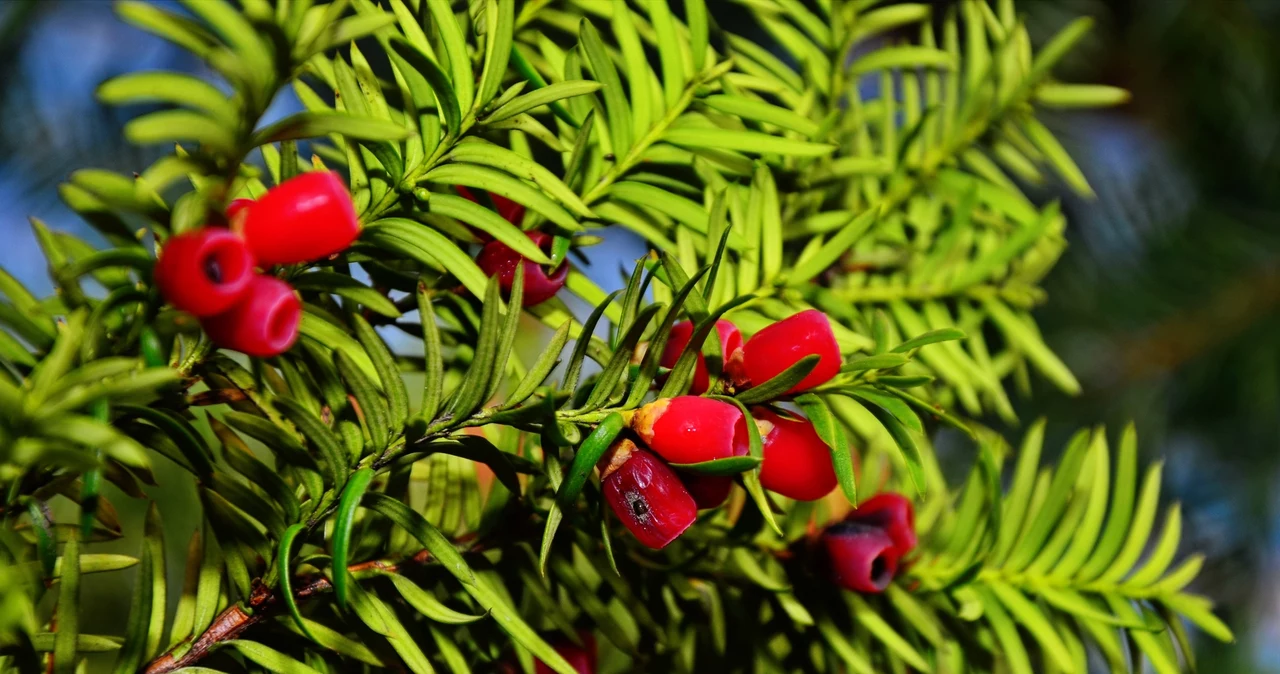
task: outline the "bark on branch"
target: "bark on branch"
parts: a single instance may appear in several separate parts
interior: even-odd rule
[[[184,641],[153,660],[142,670],[143,674],[166,674],[182,668],[192,666],[205,657],[220,643],[235,639],[252,627],[277,614],[283,604],[273,590],[257,582],[248,601],[249,612],[239,602],[223,610],[185,652],[179,652],[188,642]],[[428,550],[421,550],[412,556],[397,562],[382,560],[372,560],[348,566],[348,572],[354,574],[364,571],[376,570],[388,573],[395,573],[407,567],[424,565],[432,559]],[[301,602],[332,590],[332,584],[328,578],[316,577],[294,589],[294,600]]]

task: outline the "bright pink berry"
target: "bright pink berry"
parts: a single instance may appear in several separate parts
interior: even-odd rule
[[[680,396],[674,398],[657,400],[637,410],[631,421],[631,427],[650,449],[671,463],[697,463],[747,454],[749,438],[746,422],[738,408],[732,404],[718,400],[696,396]]]
[[[517,267],[523,268],[524,277],[523,306],[527,307],[541,303],[555,295],[565,284],[569,269],[568,263],[564,261],[548,275],[545,269],[533,261],[525,259],[517,252],[501,242],[496,240],[488,243],[483,247],[476,260],[478,266],[488,277],[497,274],[502,291],[509,293],[512,285]],[[527,232],[528,237],[545,252],[549,252],[553,237],[543,232]]]
[[[845,519],[882,527],[889,536],[900,554],[904,555],[914,549],[917,543],[917,537],[914,526],[914,516],[912,504],[906,497],[896,493],[882,493],[862,502]]]
[[[254,277],[254,261],[243,240],[230,231],[222,228],[205,228],[200,230],[177,235],[165,241],[153,273],[155,283],[166,300],[176,308],[198,316],[210,316],[227,310],[244,295]]]
[[[354,242],[359,233],[359,223],[351,197],[344,182],[336,173],[324,171],[299,174],[271,189],[259,200],[246,207],[239,220],[233,220],[233,224],[240,229],[255,257],[261,265],[291,264],[314,261],[345,250]]]
[[[604,495],[612,510],[639,542],[652,549],[661,549],[684,532],[696,520],[697,508],[694,500],[676,474],[652,453],[639,448],[629,440],[623,439],[616,443],[600,462]]]
[[[753,335],[743,346],[743,370],[753,385],[759,385],[779,374],[805,357],[814,354],[820,356],[817,365],[806,377],[787,392],[793,393],[809,389],[827,382],[839,372],[842,361],[841,353],[827,316],[820,311],[810,309],[776,322]]]
[[[739,330],[731,321],[721,319],[716,322],[715,330],[720,341],[722,372],[728,375],[741,366],[743,341]],[[679,357],[692,338],[695,327],[691,321],[683,321],[673,325],[660,361],[661,367],[670,368],[675,366]],[[709,389],[710,379],[705,356],[698,354],[689,392],[694,395],[700,395]]]
[[[829,448],[807,419],[784,417],[762,408],[751,411],[761,434],[763,454],[760,476],[762,487],[792,499],[806,501],[822,498],[836,486],[837,481]]]
[[[242,300],[225,312],[202,320],[202,325],[212,341],[220,347],[236,350],[253,357],[272,357],[287,351],[298,338],[302,310],[301,303],[290,284],[271,276],[255,275]]]
[[[880,593],[887,587],[896,573],[900,555],[888,534],[879,527],[854,521],[842,521],[831,526],[822,534],[821,544],[826,556],[826,563],[832,579],[838,585],[848,590],[863,593]]]
[[[593,635],[586,631],[579,631],[579,638],[583,641],[581,645],[565,640],[554,642],[551,646],[580,674],[595,674],[597,667],[597,646]],[[554,674],[554,671],[540,660],[535,660],[535,674]]]
[[[523,218],[525,211],[524,206],[508,198],[490,192],[488,195],[500,216],[512,223],[519,223]],[[481,202],[467,187],[458,185],[456,188],[460,196],[477,203]]]

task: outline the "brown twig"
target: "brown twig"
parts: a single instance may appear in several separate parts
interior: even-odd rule
[[[219,644],[236,638],[255,625],[263,622],[279,610],[279,598],[271,588],[257,582],[247,603],[252,612],[248,611],[240,604],[233,605],[222,611],[209,626],[183,654],[177,655],[180,648],[188,642],[184,641],[151,661],[143,670],[143,674],[165,674],[194,664],[205,657]],[[421,550],[412,556],[396,562],[381,560],[372,560],[348,566],[348,572],[353,574],[365,571],[375,570],[387,573],[395,573],[407,567],[426,565],[432,557],[427,550]],[[328,578],[318,577],[295,589],[294,594],[295,601],[303,601],[332,590],[332,584]],[[482,546],[476,546],[472,551],[479,550]]]

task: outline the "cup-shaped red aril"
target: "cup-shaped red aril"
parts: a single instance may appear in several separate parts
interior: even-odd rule
[[[238,302],[247,291],[254,276],[254,261],[244,241],[229,230],[211,227],[170,237],[165,243],[155,266],[153,274],[156,285],[166,300],[176,308],[201,317],[214,315],[225,311]]]
[[[917,537],[914,525],[914,514],[911,502],[901,494],[893,493],[882,493],[862,502],[845,519],[879,526],[884,529],[893,541],[900,554],[904,555],[914,549],[917,543]]]
[[[545,301],[555,295],[565,284],[569,269],[568,261],[562,261],[559,266],[549,273],[540,265],[523,257],[517,252],[501,242],[495,240],[486,244],[476,259],[477,264],[487,276],[497,275],[504,294],[510,292],[517,268],[523,269],[524,284],[522,305],[526,307],[535,305]],[[530,239],[545,252],[549,252],[553,237],[543,232],[526,232]]]
[[[504,196],[488,192],[488,196],[500,216],[510,222],[518,224],[522,220],[526,210],[524,206]],[[459,185],[456,189],[460,196],[478,204],[483,203],[467,187]]]
[[[225,312],[202,320],[202,325],[212,341],[220,347],[235,350],[254,357],[272,357],[287,351],[295,342],[298,337],[302,311],[301,302],[289,284],[272,276],[256,275],[241,301]]]
[[[720,341],[722,372],[727,375],[731,375],[732,370],[741,366],[743,342],[740,331],[731,321],[721,319],[716,322],[715,330]],[[680,356],[693,337],[695,326],[691,321],[683,321],[673,325],[660,360],[660,366],[667,368],[674,367]],[[711,384],[705,356],[699,352],[690,386],[689,393],[696,395],[706,392]]]
[[[785,417],[763,408],[756,408],[752,412],[761,434],[763,454],[760,476],[762,487],[795,500],[809,501],[821,498],[834,489],[837,483],[830,450],[807,419]]]
[[[736,405],[718,400],[696,396],[681,396],[673,398],[657,400],[637,410],[631,421],[631,427],[650,449],[671,463],[699,463],[712,460],[744,455],[748,446],[749,438],[745,419]]]
[[[597,667],[597,645],[593,635],[586,631],[579,631],[579,637],[582,643],[578,644],[563,639],[552,643],[552,647],[562,657],[580,674],[595,674]],[[535,674],[554,674],[554,670],[539,660],[535,660]]]
[[[825,562],[833,582],[845,589],[862,593],[878,593],[887,588],[897,571],[900,556],[892,540],[885,531],[876,526],[850,521],[843,521],[831,526],[822,534],[821,545],[826,557]]]
[[[605,499],[615,514],[640,543],[650,548],[661,549],[683,533],[696,520],[697,508],[693,498],[674,471],[653,454],[624,439],[613,446],[600,463]]]
[[[323,171],[300,174],[269,190],[263,197],[245,208],[243,213],[231,223],[241,231],[255,257],[261,265],[292,264],[314,261],[345,250],[356,240],[360,229],[357,215],[348,189],[336,172]]]
[[[819,359],[814,369],[803,379],[790,389],[789,393],[803,391],[827,382],[839,372],[842,362],[842,356],[827,316],[818,310],[810,309],[776,322],[753,335],[743,346],[743,371],[753,386],[762,384],[809,355],[818,355]]]

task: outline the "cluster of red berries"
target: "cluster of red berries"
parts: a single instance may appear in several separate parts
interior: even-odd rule
[[[288,282],[259,272],[257,268],[314,261],[347,249],[359,234],[359,224],[349,192],[339,176],[329,171],[302,174],[278,185],[257,201],[237,199],[226,208],[230,228],[210,227],[174,236],[166,240],[154,271],[154,282],[170,305],[197,316],[206,333],[218,346],[237,350],[251,356],[270,357],[288,350],[297,338],[301,316],[301,302]]]
[[[627,436],[616,441],[599,463],[605,498],[619,518],[643,545],[660,550],[681,534],[695,521],[698,510],[717,507],[727,499],[734,478],[676,471],[669,464],[693,464],[746,455],[749,450],[749,422],[755,424],[762,440],[763,460],[760,471],[762,487],[796,500],[817,500],[837,486],[829,449],[807,419],[757,406],[747,418],[736,405],[711,398],[689,395],[655,401],[639,409],[631,418],[630,428],[643,447]],[[744,343],[735,325],[723,320],[716,323],[727,373],[739,384],[763,383],[809,355],[819,355],[816,368],[789,391],[794,393],[825,383],[839,372],[842,358],[827,316],[811,309],[770,325]],[[670,367],[692,337],[693,326],[686,322],[674,326],[661,364]],[[705,359],[699,357],[690,391],[704,393],[710,384]]]
[[[509,295],[517,269],[522,269],[524,278],[522,306],[528,307],[539,304],[551,298],[565,285],[569,270],[569,264],[563,261],[550,271],[531,260],[525,258],[505,244],[494,239],[484,232],[475,232],[485,243],[476,259],[477,264],[487,277],[498,276],[500,287],[504,293]],[[518,224],[523,218],[525,207],[500,195],[489,193],[489,197],[500,216],[514,224]],[[525,234],[544,252],[549,254],[554,237],[544,232],[532,231]],[[476,203],[481,203],[467,188],[458,185],[457,190],[460,195]]]
[[[900,559],[915,548],[917,542],[912,505],[908,499],[897,493],[883,493],[863,502],[843,520],[829,526],[818,538],[827,571],[832,581],[848,590],[864,593],[880,593],[887,587],[897,572]]]

